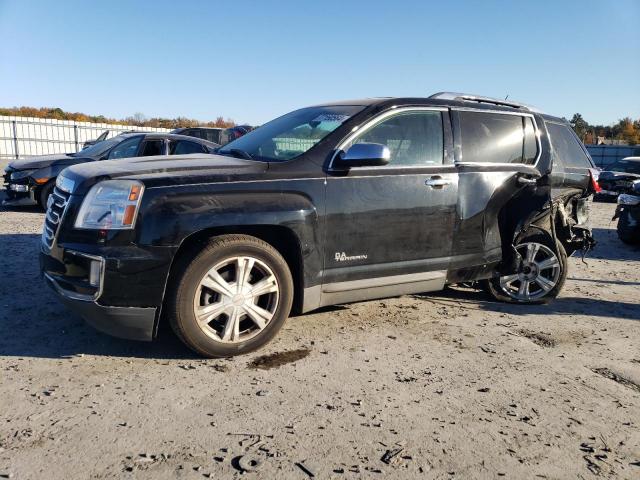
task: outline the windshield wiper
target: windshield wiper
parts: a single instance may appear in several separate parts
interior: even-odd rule
[[[219,153],[230,153],[232,156],[249,160],[253,160],[253,159],[252,155],[245,151],[241,149],[236,148],[232,148],[230,149]]]

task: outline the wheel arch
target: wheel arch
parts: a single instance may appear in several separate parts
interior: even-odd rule
[[[176,281],[179,261],[189,255],[194,255],[203,248],[207,241],[217,236],[228,234],[240,234],[252,236],[261,239],[276,249],[285,260],[292,274],[294,287],[294,295],[292,313],[301,313],[304,297],[304,269],[301,242],[296,233],[290,228],[280,225],[262,225],[243,225],[210,227],[192,233],[183,239],[173,257],[165,285],[162,304],[157,318],[155,330],[156,335],[162,318],[168,291],[172,284]]]

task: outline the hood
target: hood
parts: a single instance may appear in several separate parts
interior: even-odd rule
[[[221,182],[256,178],[268,169],[268,163],[242,159],[219,155],[213,155],[192,154],[167,156],[143,157],[119,160],[92,162],[72,166],[64,170],[62,175],[74,182],[74,194],[84,194],[91,186],[100,181],[110,179],[133,179],[141,181],[148,187],[167,186],[194,183]]]
[[[82,161],[91,160],[87,157],[75,156],[72,154],[53,154],[55,155],[32,156],[10,162],[9,167],[16,170],[31,170],[49,167],[61,166],[74,164]]]

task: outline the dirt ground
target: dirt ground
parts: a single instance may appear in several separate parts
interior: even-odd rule
[[[258,353],[227,360],[203,360],[194,356],[166,331],[157,343],[138,343],[110,338],[91,329],[58,303],[39,278],[36,255],[43,214],[34,210],[0,211],[0,478],[30,479],[109,478],[379,478],[385,476],[397,478],[640,478],[640,250],[619,243],[611,219],[614,204],[595,204],[592,210],[598,247],[584,262],[571,257],[569,278],[560,298],[550,305],[526,307],[495,303],[477,290],[455,287],[442,292],[341,306],[290,319],[276,341]]]

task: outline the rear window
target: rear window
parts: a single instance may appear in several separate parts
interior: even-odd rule
[[[531,118],[518,115],[463,111],[459,112],[462,155],[462,162],[487,163],[517,163],[534,164],[538,154],[538,145],[533,122]]]
[[[579,140],[569,126],[560,124],[551,123],[547,123],[547,127],[549,132],[554,158],[554,162],[557,162],[566,167],[581,168],[591,168],[591,163],[589,159],[581,145]]]

